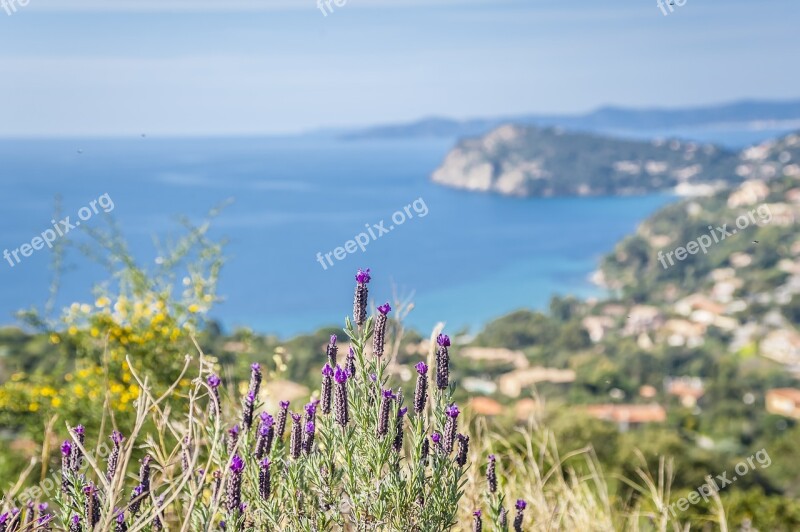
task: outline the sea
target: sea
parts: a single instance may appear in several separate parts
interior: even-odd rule
[[[163,256],[163,245],[183,234],[183,218],[198,224],[212,208],[225,205],[211,223],[210,238],[226,241],[224,265],[219,284],[220,300],[209,313],[227,332],[242,327],[284,338],[341,323],[351,311],[356,269],[371,269],[370,298],[374,304],[414,301],[404,323],[426,336],[439,321],[451,332],[474,333],[491,320],[518,309],[544,309],[554,295],[600,296],[604,293],[589,280],[600,259],[644,219],[675,198],[668,194],[627,197],[521,199],[454,190],[433,184],[428,178],[454,144],[456,139],[341,140],[327,136],[216,138],[162,138],[145,135],[128,138],[98,139],[7,139],[0,141],[0,251],[18,249],[68,216],[82,223],[62,238],[87,243],[86,229],[103,230],[115,223],[140,266],[153,269]],[[51,291],[55,254],[45,246],[16,262],[13,258],[0,260],[0,324],[16,324],[15,311],[32,308],[43,309]],[[63,257],[56,307],[94,300],[93,287],[112,280],[107,270],[78,246],[69,246]],[[760,140],[768,134],[731,131],[695,133],[696,137],[734,146]],[[179,292],[186,271],[176,271],[175,286]],[[93,201],[98,213],[88,213]]]

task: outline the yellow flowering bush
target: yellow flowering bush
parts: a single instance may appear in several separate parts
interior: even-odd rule
[[[123,416],[134,413],[133,402],[139,394],[139,384],[132,378],[129,363],[140,373],[148,375],[153,390],[158,393],[177,379],[187,353],[196,353],[192,335],[202,328],[208,312],[217,300],[216,286],[222,263],[222,244],[208,239],[208,221],[197,227],[185,222],[186,234],[155,258],[151,267],[140,266],[127,251],[127,246],[113,223],[107,231],[90,232],[100,252],[84,250],[108,268],[111,280],[96,286],[93,297],[85,301],[74,302],[52,319],[31,310],[21,314],[22,319],[42,331],[49,339],[52,353],[47,356],[53,363],[36,372],[15,374],[0,386],[0,422],[14,426],[40,424],[55,413],[66,419],[78,414],[85,420],[88,412],[102,412],[106,407]],[[180,394],[189,387],[188,380],[175,393]]]

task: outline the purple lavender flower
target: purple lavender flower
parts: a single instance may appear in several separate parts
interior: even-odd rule
[[[430,445],[430,440],[427,438],[423,438],[421,446],[420,459],[423,464],[427,467]]]
[[[383,391],[379,409],[378,424],[376,430],[376,435],[383,438],[388,433],[389,415],[390,407],[394,396],[392,390],[385,390]]]
[[[95,486],[90,481],[83,489],[85,496],[85,515],[87,519],[87,528],[92,531],[100,519],[100,503]]]
[[[80,516],[74,514],[70,520],[69,532],[82,532],[81,521]]]
[[[120,452],[120,446],[124,438],[121,432],[113,431],[109,438],[112,440],[113,446],[109,455],[107,463],[107,469],[106,478],[110,481],[112,481],[116,473]]]
[[[239,435],[240,430],[238,425],[235,425],[230,429],[228,431],[227,448],[228,454],[233,454],[235,450],[238,443]]]
[[[494,454],[490,454],[488,457],[488,463],[486,472],[486,476],[489,490],[493,495],[497,490],[496,461],[496,458]]]
[[[185,474],[189,472],[191,467],[192,457],[194,449],[189,433],[182,439],[181,454],[181,462],[182,472]]]
[[[316,409],[319,402],[313,401],[305,405],[304,409],[306,414],[305,421],[308,422],[314,422],[316,419]]]
[[[428,367],[424,362],[418,362],[415,366],[418,373],[415,390],[414,399],[414,411],[418,414],[424,410],[427,401],[428,385],[427,375]]]
[[[272,443],[274,436],[274,420],[271,415],[263,411],[260,415],[261,420],[259,426],[256,442],[256,447],[255,454],[256,458],[260,459],[269,454],[271,450]]]
[[[332,392],[332,379],[334,372],[332,366],[326,363],[322,370],[321,401],[323,414],[329,414],[331,410]]]
[[[461,434],[457,434],[457,439],[459,447],[456,457],[456,464],[463,468],[466,464],[468,455],[469,447],[469,436]]]
[[[219,392],[219,387],[221,383],[221,379],[216,374],[212,374],[206,379],[211,389],[211,401],[209,405],[209,412],[212,417],[220,415],[221,403]]]
[[[442,440],[442,436],[439,432],[435,432],[429,437],[434,445],[434,449],[439,453],[443,453]]]
[[[311,421],[307,421],[305,425],[305,436],[302,445],[304,453],[308,455],[311,454],[313,448],[315,433],[315,423]]]
[[[355,378],[356,374],[356,370],[355,359],[356,357],[354,348],[350,345],[346,361],[345,368],[350,378]]]
[[[473,511],[473,532],[482,532],[482,513],[480,509]]]
[[[71,466],[72,444],[67,440],[61,444],[62,462],[62,483],[61,481],[62,492],[66,494],[69,490],[70,482],[69,477],[69,473],[71,470]]]
[[[243,401],[242,420],[242,426],[245,431],[249,431],[252,425],[253,421],[254,410],[256,397],[256,395],[251,389],[246,395]]]
[[[282,440],[284,435],[287,421],[288,409],[289,405],[289,401],[280,401],[279,404],[280,410],[278,414],[277,429],[276,434],[278,440]]]
[[[445,409],[446,418],[444,430],[443,447],[445,454],[449,455],[452,451],[454,446],[457,428],[457,424],[456,420],[460,412],[457,406],[452,404]]]
[[[347,425],[349,421],[349,407],[346,384],[347,378],[347,373],[339,366],[337,366],[334,373],[334,379],[336,383],[334,394],[334,411],[336,421],[343,427]]]
[[[330,340],[328,346],[327,344],[326,352],[328,363],[331,367],[336,367],[338,348],[336,343],[337,341],[337,337],[335,334],[330,336]]]
[[[115,522],[115,527],[114,532],[127,532],[128,528],[126,522],[125,524],[125,519],[124,510],[119,509],[115,508],[116,515]]]
[[[46,513],[41,515],[40,515],[36,521],[36,525],[35,530],[38,532],[48,532],[52,530],[51,525],[55,518],[52,514]]]
[[[23,525],[23,529],[28,529],[33,524],[35,517],[35,505],[33,501],[29,501],[26,506],[25,520]]]
[[[302,446],[302,435],[301,418],[300,414],[291,413],[292,421],[292,426],[290,438],[290,454],[293,459],[297,459],[300,457]]]
[[[527,505],[525,501],[521,499],[517,500],[515,505],[517,512],[513,524],[515,532],[522,532],[522,527],[524,516],[524,511]]]
[[[229,467],[230,473],[227,480],[226,491],[226,504],[229,513],[232,513],[240,508],[241,502],[241,491],[244,466],[244,461],[238,455],[234,455],[231,459]]]
[[[269,499],[271,492],[270,462],[268,458],[265,458],[259,462],[259,493],[263,501],[265,501]]]
[[[395,452],[401,453],[403,446],[403,439],[404,433],[403,429],[404,417],[408,409],[407,407],[401,407],[398,411],[396,422],[396,428],[395,437],[393,443],[393,448]]]
[[[79,425],[73,429],[75,435],[78,443],[72,446],[72,452],[70,458],[70,468],[74,473],[78,472],[82,465],[83,457],[83,453],[81,449],[85,442],[85,428],[81,425]]]
[[[377,308],[378,312],[375,321],[373,331],[373,352],[376,357],[381,357],[384,353],[386,328],[388,320],[387,315],[391,308],[388,302]]]
[[[140,484],[143,488],[145,494],[150,491],[150,476],[151,470],[150,463],[152,459],[150,455],[146,454],[141,460],[140,473],[139,471]]]
[[[443,390],[449,387],[449,353],[448,348],[450,345],[450,339],[447,335],[439,334],[437,338],[438,347],[436,353],[436,382],[438,390]]]
[[[254,363],[250,365],[251,369],[251,375],[249,384],[248,388],[248,392],[257,398],[259,393],[260,387],[262,380],[262,376],[261,367],[259,363]]]
[[[359,269],[355,277],[357,282],[354,299],[354,321],[359,327],[363,326],[366,321],[367,315],[368,289],[367,285],[371,279],[369,269],[363,270]]]
[[[146,495],[146,491],[142,485],[138,485],[132,490],[131,499],[129,505],[129,510],[132,516],[137,515],[140,509],[142,501]]]
[[[499,514],[499,524],[502,530],[507,530],[507,511],[505,507],[501,507]]]
[[[157,532],[163,530],[163,524],[161,519],[163,516],[161,509],[165,500],[163,495],[156,498],[155,504],[156,510],[156,515],[153,521],[152,529]]]

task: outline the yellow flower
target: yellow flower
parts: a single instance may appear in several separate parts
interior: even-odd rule
[[[39,407],[38,403],[33,403],[33,402],[29,404],[28,409],[29,411],[34,412],[38,411]]]
[[[95,327],[92,327],[90,331],[91,336],[97,338],[99,335],[99,329]]]
[[[60,339],[59,335],[55,333],[51,333],[50,336],[50,342],[53,344],[58,344],[60,343]]]
[[[87,304],[84,304],[80,305],[80,311],[83,313],[87,314],[91,312],[91,306]]]
[[[110,301],[106,296],[102,296],[97,299],[95,303],[96,307],[101,308],[106,307],[110,305]]]
[[[70,326],[68,330],[68,334],[71,336],[72,336],[76,335],[78,331],[77,327],[73,326]]]
[[[192,304],[188,307],[188,311],[191,313],[196,313],[199,311],[200,307],[196,304]]]
[[[62,401],[61,400],[59,397],[55,397],[51,399],[51,406],[56,408],[60,406]]]

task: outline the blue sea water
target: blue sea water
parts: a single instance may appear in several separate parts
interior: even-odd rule
[[[226,298],[211,312],[228,330],[241,325],[284,337],[342,321],[351,310],[354,273],[359,266],[372,268],[371,295],[378,304],[399,295],[413,295],[415,306],[407,322],[425,334],[440,320],[452,331],[466,326],[474,330],[491,319],[518,308],[545,307],[553,293],[587,295],[597,292],[587,279],[601,256],[659,207],[673,200],[668,196],[532,199],[517,199],[452,190],[432,184],[428,177],[454,143],[452,139],[392,141],[341,141],[312,137],[280,138],[168,139],[145,137],[132,139],[74,140],[13,140],[0,143],[2,211],[0,222],[0,251],[19,247],[50,227],[55,197],[60,196],[64,215],[71,214],[106,192],[114,201],[113,215],[142,264],[152,264],[158,254],[151,239],[177,233],[177,217],[184,214],[196,220],[228,197],[235,199],[214,223],[212,234],[230,239],[219,292]],[[0,323],[13,323],[12,312],[46,302],[52,254],[46,247],[12,268],[4,259],[0,264]],[[413,217],[359,250],[323,270],[315,255],[332,251],[382,219],[389,228],[392,214],[417,200],[428,210],[424,218],[411,207]],[[91,300],[91,285],[107,278],[103,270],[75,252],[68,254],[59,303]],[[101,228],[105,223],[98,215],[83,223]]]

